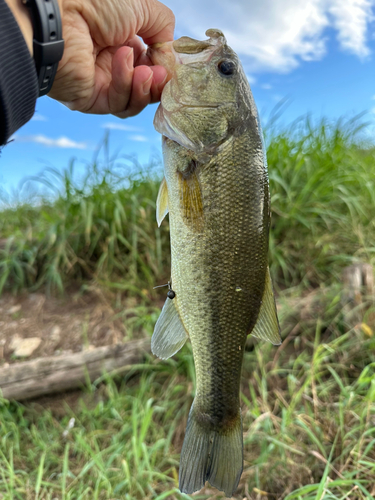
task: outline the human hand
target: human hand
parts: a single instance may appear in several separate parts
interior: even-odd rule
[[[167,70],[161,66],[153,66],[138,35],[148,44],[173,40],[174,16],[171,10],[156,0],[59,0],[65,44],[64,54],[58,68],[53,86],[48,95],[62,102],[71,109],[88,113],[103,114],[111,113],[121,118],[133,116],[142,111],[147,104],[160,100],[161,92],[167,80]]]

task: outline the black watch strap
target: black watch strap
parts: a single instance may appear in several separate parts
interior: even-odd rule
[[[62,38],[62,23],[58,4],[56,0],[22,0],[25,5],[29,8],[31,12],[34,32],[33,37],[33,51],[35,64],[38,76],[39,96],[43,96],[49,92],[52,86],[59,62],[62,58],[64,47],[64,41]]]

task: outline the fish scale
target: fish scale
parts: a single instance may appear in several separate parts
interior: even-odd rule
[[[192,344],[197,375],[197,393],[200,398],[200,408],[209,414],[211,410],[205,402],[211,394],[224,413],[232,410],[235,401],[237,411],[239,405],[239,386],[244,344],[253,318],[257,317],[264,285],[264,272],[258,269],[260,254],[265,262],[268,242],[267,231],[259,232],[253,220],[258,217],[257,197],[263,185],[264,206],[268,206],[268,191],[264,189],[263,179],[265,175],[263,159],[257,155],[253,162],[248,161],[251,139],[247,134],[234,140],[210,164],[200,166],[197,174],[200,181],[204,207],[205,227],[198,238],[193,229],[188,230],[179,209],[179,197],[171,195],[169,211],[172,248],[172,281],[176,295],[176,302],[183,322],[187,327]],[[178,151],[182,146],[172,145],[170,158],[166,153],[165,162],[179,163]],[[237,166],[244,161],[248,164],[258,162],[261,168],[251,169],[245,175]],[[173,175],[165,177],[172,193],[178,189],[178,177]],[[191,280],[185,277],[196,275],[197,261],[201,262],[202,273]],[[253,290],[252,294],[236,292],[236,285],[246,290]],[[213,378],[209,381],[204,373],[209,367]],[[186,238],[182,239],[177,236],[186,230]],[[222,397],[223,393],[231,394],[231,400]]]
[[[237,56],[227,45],[224,36],[217,30],[208,30],[209,40],[202,43],[185,37],[150,54],[154,62],[170,65],[171,79],[164,89],[161,102],[154,121],[156,129],[163,134],[164,177],[157,200],[158,225],[169,211],[172,266],[171,275],[174,299],[167,299],[152,338],[152,351],[164,360],[178,351],[189,336],[192,345],[196,374],[196,393],[190,413],[180,460],[180,490],[189,494],[202,488],[206,480],[230,497],[237,488],[243,465],[242,427],[240,405],[240,382],[245,343],[248,334],[280,344],[280,333],[267,260],[270,219],[268,180],[264,146],[257,112],[247,80]]]

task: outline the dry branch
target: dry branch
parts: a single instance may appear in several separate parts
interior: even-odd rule
[[[104,373],[111,373],[123,367],[139,363],[144,359],[146,353],[150,352],[150,339],[143,339],[126,342],[128,343],[97,348],[73,354],[41,358],[10,365],[4,368],[0,368],[0,391],[5,399],[24,400],[80,387],[86,383],[89,377],[92,382]]]

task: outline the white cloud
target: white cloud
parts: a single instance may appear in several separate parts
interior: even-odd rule
[[[147,142],[148,140],[148,138],[146,136],[142,135],[131,135],[130,137],[129,135],[129,140],[139,142]]]
[[[31,119],[33,121],[48,121],[48,118],[47,117],[36,112]]]
[[[207,28],[216,27],[222,29],[232,47],[242,56],[248,56],[245,60],[247,70],[254,71],[269,70],[286,72],[294,68],[303,60],[317,60],[325,55],[328,34],[325,30],[329,27],[333,28],[342,49],[363,57],[369,54],[368,42],[368,27],[373,18],[372,9],[375,5],[375,0],[284,0],[280,1],[270,0],[230,0],[205,0],[203,9],[201,0],[191,0],[185,3],[178,0],[163,0],[173,9],[177,19],[179,32],[193,37],[202,39]]]
[[[375,95],[373,95],[372,98],[372,100],[375,100]]]
[[[264,84],[263,85],[262,83],[261,88],[265,90],[269,90],[272,89],[272,85],[271,85],[267,83]]]
[[[343,49],[362,57],[368,56],[371,53],[366,43],[368,23],[374,20],[372,8],[375,4],[374,0],[331,0],[330,3],[329,11],[333,18],[333,25],[338,32],[338,39]]]
[[[102,128],[113,130],[118,130],[132,132],[139,132],[143,130],[142,128],[125,124],[125,123],[112,122],[108,122],[104,124],[103,123]]]
[[[44,145],[50,147],[64,148],[79,149],[87,149],[88,145],[84,142],[77,142],[64,136],[57,139],[53,139],[42,135],[33,135],[31,136],[14,136],[15,140],[19,142],[32,142]]]

